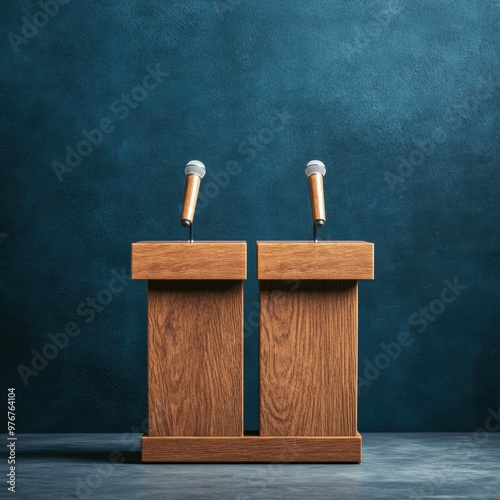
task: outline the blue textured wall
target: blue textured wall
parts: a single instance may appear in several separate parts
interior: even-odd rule
[[[1,385],[17,387],[19,431],[124,431],[142,424],[146,414],[146,284],[112,277],[130,269],[130,242],[145,239],[184,239],[187,235],[178,223],[183,187],[183,167],[190,158],[203,160],[212,176],[203,180],[196,238],[248,240],[250,273],[246,288],[245,397],[247,429],[256,429],[258,392],[255,259],[255,240],[310,238],[310,212],[304,164],[317,157],[329,167],[325,178],[328,224],[321,232],[322,239],[361,239],[376,243],[376,281],[360,285],[360,431],[471,431],[484,425],[489,415],[500,406],[499,280],[500,276],[499,201],[500,3],[486,0],[367,1],[173,1],[145,0],[48,2],[46,17],[35,1],[0,1],[1,38],[0,118],[1,217],[0,221]],[[82,132],[99,129],[90,148]],[[55,352],[50,343],[64,347]]]

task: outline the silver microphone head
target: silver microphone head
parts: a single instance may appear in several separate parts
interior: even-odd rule
[[[318,173],[324,176],[326,172],[326,169],[324,163],[318,160],[313,160],[309,162],[308,163],[306,167],[305,172],[305,173],[307,177],[315,173]]]
[[[192,161],[189,161],[185,168],[185,175],[195,174],[202,178],[205,176],[206,170],[205,165],[200,161],[194,160],[190,160]]]

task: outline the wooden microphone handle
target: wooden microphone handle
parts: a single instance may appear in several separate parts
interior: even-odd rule
[[[320,220],[326,222],[326,217],[324,197],[323,176],[318,173],[313,173],[308,177],[312,214],[313,222],[315,223]]]
[[[196,174],[190,174],[186,176],[185,194],[183,207],[181,215],[181,221],[188,221],[191,225],[193,222],[196,204],[198,196],[201,180],[200,176]]]

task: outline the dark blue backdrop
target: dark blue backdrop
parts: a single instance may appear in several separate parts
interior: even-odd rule
[[[196,238],[248,240],[250,277],[245,287],[245,426],[257,429],[258,373],[257,284],[255,278],[255,240],[310,238],[310,213],[304,164],[317,157],[329,168],[325,180],[328,225],[321,232],[322,239],[361,239],[376,243],[376,281],[360,284],[359,355],[361,383],[359,421],[360,431],[471,431],[482,426],[500,405],[499,280],[500,276],[499,201],[500,4],[487,0],[367,1],[148,0],[11,2],[0,1],[2,67],[0,71],[0,152],[2,217],[0,221],[1,361],[2,387],[17,387],[17,431],[126,431],[142,423],[146,415],[146,284],[112,277],[130,271],[130,245],[133,241],[187,238],[178,218],[183,189],[183,167],[189,159],[203,160],[210,174],[203,180]]]

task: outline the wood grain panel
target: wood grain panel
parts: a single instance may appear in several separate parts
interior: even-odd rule
[[[305,462],[345,462],[356,463],[361,461],[361,448],[362,442],[361,435],[350,437],[270,437],[254,436],[217,438],[213,437],[189,437],[179,438],[142,436],[142,462],[277,462],[282,463]]]
[[[243,283],[239,281],[174,281],[149,281],[148,296],[148,409],[149,436],[243,436]]]
[[[311,281],[307,280],[291,282],[265,280],[260,282],[260,436],[356,436],[357,428],[357,280],[336,281]]]
[[[165,280],[175,280],[179,279],[192,280],[242,280],[246,279],[246,242],[168,242],[156,241],[148,242],[132,243],[132,279]]]
[[[358,241],[320,241],[316,243],[304,241],[288,242],[257,242],[257,278],[263,280],[291,279],[330,280],[358,280],[363,279],[370,280],[374,279],[374,247],[373,243]]]

